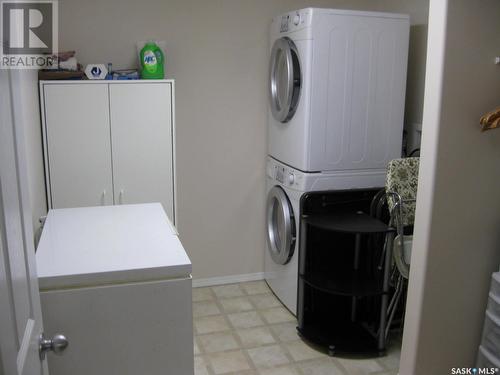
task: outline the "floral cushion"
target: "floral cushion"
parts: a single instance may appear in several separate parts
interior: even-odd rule
[[[389,162],[387,169],[386,182],[386,193],[391,192],[395,192],[399,194],[403,200],[402,211],[402,221],[405,226],[414,224],[416,202],[414,201],[404,202],[407,200],[415,200],[417,195],[419,164],[419,157],[407,158],[395,159]],[[387,197],[390,212],[392,212],[396,202],[393,196],[389,195]]]

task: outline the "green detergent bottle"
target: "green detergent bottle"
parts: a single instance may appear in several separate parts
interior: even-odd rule
[[[142,66],[141,77],[143,79],[164,79],[164,56],[162,51],[155,42],[147,42],[140,52],[141,66]]]

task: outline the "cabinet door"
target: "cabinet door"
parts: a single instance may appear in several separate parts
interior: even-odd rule
[[[100,374],[134,375],[151,374],[193,375],[193,331],[191,299],[192,283],[190,278],[144,282],[129,282],[124,284],[62,289],[45,291],[41,293],[42,308],[46,332],[64,332],[70,340],[70,348],[60,357],[49,355],[48,362],[50,373],[58,375],[63,374],[79,375]]]
[[[174,212],[172,114],[172,101],[171,83],[149,83],[110,84],[111,133],[112,143],[115,204],[126,204],[160,202],[171,221],[175,223]]]
[[[108,84],[48,84],[43,86],[43,91],[45,107],[45,126],[49,196],[52,208],[59,208],[93,206],[113,204],[110,130],[109,119]]]

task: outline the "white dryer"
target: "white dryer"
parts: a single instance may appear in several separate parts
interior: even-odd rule
[[[265,254],[265,279],[272,290],[285,306],[296,316],[297,307],[298,255],[301,198],[306,192],[333,190],[344,190],[377,187],[383,186],[385,176],[381,176],[377,171],[347,171],[306,173],[288,166],[268,156],[266,169],[267,181],[267,217],[266,221],[267,241],[267,250]]]
[[[409,16],[396,14],[308,8],[287,13],[273,19],[270,32],[271,50],[270,73],[269,154],[274,158],[298,170],[305,171],[376,170],[383,175],[388,161],[401,155],[409,32]]]

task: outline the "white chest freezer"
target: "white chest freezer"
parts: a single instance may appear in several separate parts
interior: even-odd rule
[[[50,210],[46,220],[36,255],[45,333],[48,337],[58,332],[66,335],[70,344],[62,356],[48,355],[50,375],[117,374],[124,375],[141,374],[145,375],[164,374],[193,375],[193,343],[192,334],[191,277],[192,265],[173,227],[160,204],[148,204]]]

